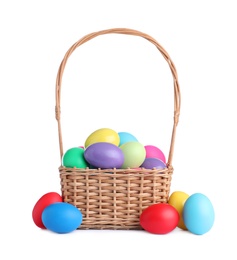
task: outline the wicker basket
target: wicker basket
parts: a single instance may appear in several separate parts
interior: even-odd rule
[[[180,93],[176,69],[171,59],[168,54],[160,44],[153,38],[146,34],[136,30],[124,28],[113,28],[92,33],[83,37],[69,48],[64,57],[59,67],[56,82],[56,119],[58,123],[58,129],[61,165],[59,168],[63,201],[74,205],[83,213],[83,221],[78,229],[125,229],[129,230],[134,229],[141,229],[139,218],[142,211],[151,204],[158,203],[166,203],[169,197],[171,181],[173,172],[172,160],[176,130],[180,111]],[[167,62],[172,73],[174,86],[174,119],[169,154],[167,162],[167,168],[161,170],[155,169],[90,169],[66,168],[62,166],[63,147],[60,116],[61,111],[60,104],[60,98],[62,79],[63,73],[68,59],[75,49],[86,42],[98,36],[111,33],[132,35],[142,37],[154,44],[161,53]]]

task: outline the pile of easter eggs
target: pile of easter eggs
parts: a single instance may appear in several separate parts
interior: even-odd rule
[[[55,192],[48,192],[38,199],[38,200],[34,206],[32,212],[32,217],[34,222],[36,226],[42,229],[47,229],[53,232],[62,234],[71,232],[77,229],[81,225],[83,217],[81,211],[71,204],[64,202],[63,201],[62,197],[59,193]]]
[[[143,145],[133,134],[126,132],[116,132],[115,130],[108,128],[101,128],[93,132],[87,137],[83,146],[75,147],[68,149],[64,154],[62,160],[63,166],[71,168],[90,168],[111,169],[115,168],[119,169],[136,168],[142,167],[148,169],[162,169],[166,168],[166,159],[164,154],[161,149],[153,145]]]
[[[215,218],[215,214],[213,206],[209,198],[205,195],[201,193],[195,193],[190,196],[186,193],[181,191],[174,191],[169,197],[168,203],[162,203],[152,204],[143,210],[140,216],[140,224],[144,231],[154,234],[160,234],[160,235],[169,233],[176,228],[179,228],[183,230],[188,231],[196,235],[202,235],[210,231],[214,223]],[[41,197],[36,203],[32,211],[32,217],[36,226],[42,229],[47,229],[53,232],[61,234],[69,233],[79,228],[83,220],[82,212],[76,207],[71,204],[64,202],[60,194],[53,192],[48,192]]]
[[[177,227],[183,230],[187,230],[194,234],[198,235],[202,235],[208,232],[212,227],[214,223],[215,215],[214,208],[209,198],[205,194],[201,193],[195,193],[190,196],[186,193],[182,191],[174,191],[169,197],[168,203],[163,203],[155,204],[151,205],[144,209],[140,216],[140,225],[147,231],[154,234],[166,234],[172,231]]]
[[[109,128],[101,128],[91,133],[86,139],[83,146],[78,146],[68,149],[64,154],[62,158],[62,166],[70,168],[90,168],[111,169],[115,168],[120,169],[134,168],[157,169],[162,169],[166,168],[166,159],[164,153],[157,146],[151,145],[142,145],[133,134],[126,132],[117,132]],[[205,195],[201,193],[195,193],[190,196],[186,193],[181,191],[175,191],[170,195],[167,203],[161,203],[153,204],[144,209],[140,215],[140,226],[146,231],[155,234],[166,234],[172,231],[177,227],[183,230],[187,230],[194,234],[199,235],[207,233],[212,227],[214,223],[215,214],[213,206],[209,198]],[[43,195],[35,204],[32,213],[32,217],[35,225],[42,229],[47,229],[57,233],[69,233],[79,228],[83,220],[82,212],[73,205],[68,203],[64,202],[61,195],[55,192],[50,192]]]

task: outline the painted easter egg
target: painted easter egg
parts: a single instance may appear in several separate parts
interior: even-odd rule
[[[70,168],[76,167],[77,168],[86,168],[88,167],[88,163],[85,161],[84,154],[84,148],[80,147],[74,147],[69,149],[68,149],[63,156],[62,161],[63,166]]]
[[[62,234],[71,232],[75,230],[81,225],[83,218],[81,211],[78,208],[71,204],[64,202],[57,202],[59,203],[54,203],[45,208],[42,214],[42,221],[44,225],[47,229],[57,233],[61,233]]]
[[[215,218],[215,214],[213,205],[209,198],[205,195],[201,193],[195,193],[190,196],[187,199],[184,205],[183,210],[183,217],[184,223],[188,230],[193,233],[197,235],[202,235],[208,232],[212,227],[214,223]]]
[[[124,162],[124,155],[121,149],[117,146],[111,143],[103,142],[98,142],[93,144],[92,144],[85,149],[85,151],[84,155],[85,159],[92,167],[93,168],[99,168],[103,169],[120,168]]]
[[[128,132],[118,132],[119,138],[120,136],[120,141],[119,146],[120,146],[125,143],[127,142],[134,141],[138,141],[136,137],[130,133]]]
[[[166,234],[170,232],[176,228],[178,224],[179,218],[179,214],[177,210],[172,206],[167,203],[156,203],[158,204],[153,204],[144,209],[140,216],[140,224],[143,229],[151,233],[156,234]]]
[[[184,223],[182,215],[183,211],[183,208],[185,203],[189,196],[188,194],[182,191],[175,191],[169,196],[168,203],[171,205],[176,208],[177,211],[179,212],[180,218],[178,225],[178,227],[184,230],[188,230],[187,229]]]
[[[165,163],[166,163],[166,158],[162,150],[156,146],[152,145],[145,145],[146,154],[146,158],[157,158],[161,160]]]
[[[114,130],[109,128],[100,128],[90,134],[87,138],[85,142],[84,147],[86,148],[90,145],[99,142],[106,142],[111,143],[117,146],[119,145],[120,141],[120,139],[118,133]]]
[[[32,212],[32,217],[35,224],[37,226],[40,228],[45,229],[45,227],[42,221],[42,213],[45,208],[51,204],[57,202],[62,202],[62,198],[60,194],[56,192],[49,192],[40,197],[34,206]]]
[[[144,162],[146,154],[144,146],[139,142],[133,141],[129,141],[131,142],[127,142],[121,145],[120,148],[122,151],[124,155],[124,162],[122,166],[123,169],[130,168],[138,168]]]
[[[156,158],[145,158],[145,159],[141,166],[142,168],[151,169],[164,169],[166,168],[166,164],[161,160]]]

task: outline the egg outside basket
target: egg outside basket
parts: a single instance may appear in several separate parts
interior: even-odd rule
[[[180,92],[176,69],[170,57],[163,47],[153,38],[146,34],[136,30],[124,28],[113,28],[92,33],[85,36],[71,46],[66,53],[59,67],[56,82],[56,119],[58,123],[58,129],[61,165],[59,168],[63,201],[71,204],[75,206],[82,212],[83,218],[82,223],[78,229],[112,229],[116,230],[120,229],[129,230],[133,229],[137,230],[141,229],[139,218],[142,211],[151,204],[158,203],[167,203],[169,195],[173,170],[172,162],[176,130],[178,122],[180,110]],[[167,163],[167,168],[161,170],[157,169],[89,169],[67,168],[62,166],[63,148],[61,125],[60,115],[61,111],[60,104],[60,99],[62,80],[62,76],[68,59],[76,48],[99,35],[109,34],[111,33],[132,35],[142,37],[156,46],[168,63],[173,77],[174,93],[174,116],[170,147]]]

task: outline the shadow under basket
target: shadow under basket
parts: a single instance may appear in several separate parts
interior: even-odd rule
[[[63,201],[71,204],[77,207],[81,212],[83,216],[82,224],[77,229],[143,229],[140,225],[140,216],[143,210],[149,206],[156,203],[167,203],[169,197],[171,182],[173,171],[172,161],[176,131],[180,112],[180,93],[176,69],[170,57],[163,47],[152,37],[144,33],[132,29],[122,28],[113,28],[92,33],[85,36],[71,46],[66,53],[59,67],[56,82],[56,103],[55,110],[58,127],[60,155],[61,164],[59,168],[61,188]],[[142,168],[130,169],[91,169],[67,168],[62,165],[63,154],[64,156],[61,126],[61,105],[60,107],[61,94],[62,76],[68,59],[76,48],[99,35],[109,34],[112,33],[139,36],[155,45],[169,65],[173,77],[174,95],[174,106],[173,125],[171,137],[170,148],[166,168],[162,169],[146,169]]]
[[[63,201],[75,205],[81,212],[83,216],[83,221],[79,229],[141,229],[139,218],[143,210],[151,204],[160,203],[166,203],[168,199],[173,171],[172,166],[161,170],[155,169],[151,170],[147,169],[108,169],[104,170],[98,169],[94,170],[90,169],[66,168],[62,166],[59,169],[60,173],[62,194],[63,194]]]

